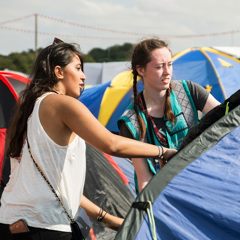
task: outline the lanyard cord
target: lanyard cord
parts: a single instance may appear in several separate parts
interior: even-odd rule
[[[229,102],[227,102],[226,106],[225,115],[227,115],[229,111]]]
[[[149,205],[149,208],[147,208],[147,212],[149,219],[151,230],[152,235],[153,239],[153,240],[157,240],[156,233],[156,227],[153,213],[151,201],[148,201]]]
[[[158,140],[160,144],[162,144],[166,146],[167,144],[167,143],[163,136],[159,131],[159,130],[156,125],[150,114],[148,112],[146,106],[144,109],[145,101],[143,105],[143,99],[142,101],[143,96],[142,94],[142,99],[140,94],[139,96],[139,101],[144,112],[145,111],[146,111],[148,116],[152,123],[154,131]]]

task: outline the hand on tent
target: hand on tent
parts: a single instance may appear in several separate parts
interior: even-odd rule
[[[108,214],[106,214],[106,215],[102,222],[106,225],[105,226],[113,230],[117,231],[119,229],[122,224],[124,220],[125,219],[121,218]]]
[[[163,158],[159,159],[159,162],[160,168],[168,162],[177,152],[177,150],[176,149],[164,148],[163,146]]]
[[[106,227],[110,228],[113,230],[117,231],[120,227],[125,219],[121,218],[112,215],[108,213],[98,206],[91,201],[83,195],[82,198],[80,206],[85,210],[89,217],[90,217],[97,220],[98,221],[104,223]]]

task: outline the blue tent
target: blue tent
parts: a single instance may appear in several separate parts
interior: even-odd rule
[[[117,121],[121,115],[127,107],[133,98],[132,83],[133,83],[131,71],[126,71],[119,74],[110,81],[105,83],[86,88],[83,93],[79,99],[83,103],[84,103],[96,118],[109,130],[113,132],[119,132],[117,125]],[[137,87],[140,92],[143,88],[142,81],[138,81],[141,79],[138,79]]]
[[[132,205],[131,209],[128,214],[115,239],[124,239],[128,240],[139,239],[180,239],[184,240],[201,239],[201,240],[210,239],[217,240],[222,239],[235,240],[240,239],[240,141],[240,90],[236,94],[204,116],[200,123],[190,131],[186,138],[191,138],[184,146],[151,180]],[[225,115],[225,109],[227,105],[230,107],[230,112]],[[151,203],[152,205],[152,216],[151,213]],[[195,135],[194,140],[191,135]]]
[[[240,86],[240,62],[239,60],[221,52],[210,48],[203,47],[201,48],[191,48],[177,54],[173,58],[173,72],[174,76],[173,79],[179,79],[190,80],[199,84],[204,87],[208,89],[211,93],[219,102],[223,102],[227,98],[231,96]]]

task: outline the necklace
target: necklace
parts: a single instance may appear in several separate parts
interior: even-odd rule
[[[50,91],[55,93],[58,94],[59,94],[59,93],[53,90],[50,90]]]

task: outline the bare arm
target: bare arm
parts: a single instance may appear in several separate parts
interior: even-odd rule
[[[113,134],[104,127],[91,113],[82,103],[77,100],[70,97],[64,96],[59,96],[55,106],[58,111],[58,115],[61,120],[70,130],[74,132],[81,137],[90,144],[100,150],[111,155],[121,157],[157,157],[159,153],[159,149],[155,146],[150,144],[143,143],[138,141],[126,138]]]
[[[215,107],[219,105],[220,104],[210,93],[208,97],[208,98],[204,107],[202,111],[205,115],[206,114]]]
[[[161,154],[158,147],[154,145],[145,143],[113,134],[104,127],[80,101],[71,97],[63,95],[51,94],[44,99],[40,106],[39,113],[40,120],[44,129],[51,138],[59,145],[65,146],[71,142],[74,138],[74,133],[78,135],[91,145],[100,150],[106,153],[114,156],[131,158],[134,157],[150,157],[154,158]],[[168,152],[169,148],[165,151]]]
[[[98,215],[99,215],[100,207],[99,207],[92,202],[87,198],[84,196],[82,196],[82,198],[80,206],[85,210],[89,217],[94,218],[92,219],[97,219]],[[112,215],[108,213],[105,212],[107,211],[103,211],[102,216],[105,216],[102,221],[106,226],[106,227],[110,228],[117,231],[122,224],[124,220],[123,218],[120,218]]]
[[[153,175],[150,171],[148,166],[147,159],[143,158],[132,158],[132,161],[137,175],[139,192],[140,193],[148,183],[151,179],[153,176]],[[163,154],[164,158],[168,160],[172,158],[177,152],[177,150],[173,149],[168,149],[163,147],[164,152]],[[163,162],[160,158],[159,161],[160,167],[162,167],[163,166]]]
[[[133,165],[136,172],[138,183],[138,187],[139,193],[141,192],[151,179],[153,176],[153,175],[149,170],[147,163],[147,160],[143,158],[132,158]]]

